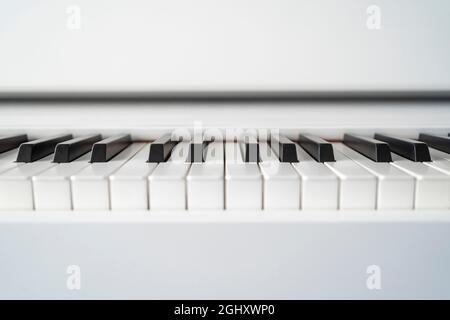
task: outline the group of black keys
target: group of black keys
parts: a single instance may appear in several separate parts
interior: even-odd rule
[[[53,162],[58,163],[68,163],[91,151],[90,163],[107,162],[131,144],[132,140],[130,134],[124,134],[103,139],[100,134],[91,135],[75,138],[70,134],[56,136],[29,141],[26,134],[0,137],[0,153],[19,148],[16,161],[26,163],[36,161],[54,153]],[[450,154],[450,136],[443,136],[421,133],[417,140],[390,136],[383,134],[375,134],[374,138],[351,134],[345,134],[343,140],[344,144],[376,162],[392,162],[391,151],[414,162],[424,162],[431,161],[428,146]],[[332,144],[324,139],[313,135],[300,134],[297,143],[318,162],[330,162],[335,161]],[[173,149],[179,141],[173,141],[170,134],[165,134],[150,144],[148,162],[158,163],[167,161]],[[296,142],[286,137],[281,135],[271,137],[270,144],[278,156],[281,162],[298,162]],[[245,136],[242,142],[244,146],[243,153],[245,162],[259,162],[259,147],[258,140],[252,136]],[[210,141],[190,142],[189,154],[187,158],[187,162],[203,162],[206,148]]]

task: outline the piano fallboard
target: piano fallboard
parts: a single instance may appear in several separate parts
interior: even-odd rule
[[[141,93],[202,92],[253,92],[364,91],[446,91],[450,90],[448,32],[450,28],[449,11],[450,3],[446,0],[377,0],[348,0],[342,5],[333,0],[300,1],[282,0],[170,0],[113,0],[107,1],[79,0],[74,3],[65,3],[48,0],[35,1],[31,0],[3,0],[0,5],[0,44],[0,95],[19,95],[25,92],[39,93],[66,92]]]

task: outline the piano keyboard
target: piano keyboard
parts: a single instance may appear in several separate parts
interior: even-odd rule
[[[249,209],[255,210],[362,209],[372,210],[381,209],[450,209],[450,137],[422,134],[415,140],[377,134],[373,137],[346,134],[342,142],[328,142],[317,136],[301,134],[297,142],[282,136],[272,136],[269,141],[259,141],[253,137],[247,137],[241,141],[211,141],[202,139],[193,141],[172,141],[169,133],[152,142],[134,142],[128,134],[103,138],[99,134],[80,137],[65,134],[28,141],[26,135],[0,137],[0,210],[157,210],[162,209],[183,210],[214,209],[218,210]]]

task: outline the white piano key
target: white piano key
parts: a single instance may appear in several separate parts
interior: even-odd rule
[[[257,163],[244,163],[239,145],[233,142],[226,142],[225,155],[225,189],[226,209],[262,209],[262,177]]]
[[[36,210],[72,210],[72,205],[71,182],[70,177],[89,165],[90,154],[87,154],[71,162],[56,164],[47,170],[39,174],[32,177],[35,206]]]
[[[444,152],[436,149],[430,148],[429,148],[431,159],[434,162],[450,162],[450,154]],[[424,163],[426,163],[425,161]]]
[[[16,167],[25,164],[23,163],[15,162],[17,158],[18,150],[19,150],[17,147],[16,149],[5,152],[0,154],[0,172],[2,172]]]
[[[229,142],[225,142],[225,160],[226,164],[243,164],[244,162],[241,151],[241,148],[239,143]]]
[[[108,162],[100,163],[101,162],[91,163],[79,172],[71,176],[72,200],[74,210],[106,210],[110,209],[109,182],[109,176],[112,174],[123,165],[139,151],[144,145],[143,143],[133,143]]]
[[[52,157],[51,155],[37,161],[20,165],[13,168],[0,174],[0,210],[30,210],[34,209],[33,191],[32,182],[32,177],[46,170],[55,165],[52,161]]]
[[[263,209],[300,209],[300,177],[290,163],[280,162],[276,155],[269,145],[265,142],[261,142],[259,145],[260,156],[260,162],[259,164],[263,179]]]
[[[415,177],[415,198],[414,205],[415,209],[442,209],[450,207],[450,176],[424,163],[412,161],[397,155],[393,155],[393,161],[392,165]]]
[[[148,178],[148,188],[149,206],[150,210],[159,209],[186,209],[187,202],[186,181],[185,179],[191,165],[187,158],[189,154],[190,142],[180,142],[173,148],[172,153],[167,162],[159,163]]]
[[[12,150],[11,150],[1,153],[0,154],[0,162],[15,162],[16,158],[17,158],[17,154],[19,149],[17,148]]]
[[[189,157],[190,142],[179,142],[173,149],[170,157],[167,162],[180,163],[184,164],[189,162],[191,161],[187,161],[188,155]]]
[[[336,175],[323,163],[319,163],[301,148],[297,144],[297,155],[299,162],[293,164],[293,166],[299,174],[301,179],[301,209],[338,209],[338,205],[339,181]]]
[[[450,161],[448,161],[444,159],[438,159],[431,162],[424,162],[424,164],[428,166],[444,173],[448,175],[450,175]]]
[[[259,143],[259,152],[258,157],[260,162],[269,163],[279,163],[280,161],[274,150],[272,148],[268,143],[264,141]]]
[[[112,210],[118,210],[122,209],[133,210],[148,210],[148,177],[156,167],[158,163],[151,163],[147,162],[150,148],[150,144],[148,144],[143,148],[137,154],[110,176],[110,185],[111,207]]]
[[[205,162],[208,163],[213,163],[224,164],[225,159],[224,154],[224,143],[220,141],[221,142],[211,142],[208,146],[206,150]]]
[[[212,142],[207,146],[205,161],[204,163],[192,163],[189,173],[186,178],[187,188],[187,205],[189,209],[224,209],[224,170],[223,151],[224,147],[222,142]]]
[[[149,204],[150,210],[159,209],[186,209],[186,183],[185,179],[190,167],[190,163],[172,162],[166,162],[160,163],[158,165],[148,178],[149,182]]]
[[[386,162],[376,162],[340,143],[333,143],[334,150],[342,153],[354,161],[374,175],[377,179],[377,209],[412,209],[414,204],[414,194],[415,182],[412,176]]]
[[[333,171],[339,177],[339,209],[376,209],[376,194],[377,182],[375,176],[352,160],[348,158],[339,152],[335,152],[335,162],[326,162],[325,165]]]
[[[423,163],[446,174],[450,174],[450,154],[434,149],[431,148],[429,149],[432,162],[425,162]]]
[[[450,155],[447,153],[434,149],[431,148],[429,149],[432,162],[424,162],[424,164],[441,172],[442,172],[447,175],[450,175]]]

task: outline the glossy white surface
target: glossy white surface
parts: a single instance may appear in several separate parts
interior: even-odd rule
[[[72,190],[70,177],[76,174],[88,166],[91,154],[89,153],[69,163],[64,163],[56,164],[50,168],[32,177],[35,208],[37,210],[70,210],[73,208],[72,201]]]
[[[346,157],[341,152],[334,150],[335,162],[328,162],[324,164],[333,171],[339,177],[339,209],[374,209],[376,205],[376,194],[377,182],[375,176],[352,160]]]
[[[189,210],[202,209],[224,209],[225,205],[224,202],[225,196],[224,183],[224,144],[221,142],[213,142],[208,145],[204,163],[193,163],[186,178],[187,190],[187,206]]]
[[[226,209],[262,209],[262,195],[263,191],[262,186],[262,178],[260,170],[257,163],[245,163],[243,160],[240,148],[238,143],[230,142],[226,142],[225,149],[225,191],[226,195],[225,204]]]
[[[122,209],[133,210],[143,210],[148,209],[148,177],[158,164],[156,163],[148,163],[147,161],[149,156],[150,144],[146,144],[142,149],[127,162],[109,177],[111,202],[111,210],[118,210]]]
[[[190,163],[166,162],[164,163],[159,163],[157,167],[153,171],[148,178],[149,188],[149,203],[150,209],[186,209],[186,181],[185,179],[191,165]]]
[[[103,1],[79,0],[73,3],[65,3],[55,0],[3,0],[0,5],[0,42],[2,46],[0,53],[0,92],[32,91],[50,92],[104,91],[113,94],[118,91],[164,92],[169,91],[264,91],[365,90],[405,90],[450,89],[450,79],[444,70],[450,70],[448,37],[449,23],[449,3],[445,0],[429,0],[425,6],[421,0],[376,1],[364,0],[349,0],[343,5],[337,5],[334,0],[301,1],[279,0],[183,0],[161,1],[117,0]],[[372,4],[380,9],[380,29],[367,29],[367,23],[371,16]]]
[[[393,154],[392,165],[415,177],[415,202],[414,207],[417,209],[431,209],[435,208],[440,209],[446,209],[450,207],[450,176],[423,163],[411,161],[402,157]]]
[[[260,142],[260,160],[259,165],[263,179],[263,209],[300,209],[300,177],[290,163],[281,163],[274,152],[266,142]]]
[[[17,165],[0,174],[0,210],[33,210],[34,208],[33,190],[32,183],[32,177],[42,172],[55,165],[52,161],[53,157],[50,155],[40,160],[30,163],[24,163],[20,165]]]
[[[341,143],[333,144],[334,149],[342,153],[360,165],[374,175],[377,179],[377,191],[376,189],[377,198],[376,209],[414,209],[414,192],[415,184],[414,177],[393,166],[389,163],[377,163]]]
[[[10,169],[19,165],[21,165],[21,163],[16,163],[15,160],[17,159],[18,149],[17,147],[16,149],[5,152],[0,154],[0,172],[2,172]]]
[[[314,159],[301,148],[297,146],[298,163],[294,163],[293,165],[301,177],[301,208],[306,210],[311,209],[338,209],[339,189],[339,181],[337,176],[325,164],[316,162]]]
[[[72,198],[74,210],[80,210],[99,209],[108,210],[110,207],[109,184],[109,176],[123,165],[141,149],[145,145],[142,143],[133,143],[109,161],[104,163],[91,163],[82,170],[74,175],[71,176]]]
[[[144,211],[133,214],[129,212],[84,212],[76,214],[66,212],[8,212],[0,215],[0,257],[1,261],[0,286],[0,298],[69,299],[121,298],[128,299],[346,299],[450,299],[450,278],[444,276],[450,268],[450,254],[448,248],[450,237],[450,212],[433,210],[392,212],[355,210],[347,211],[278,212],[254,211],[223,212],[217,215],[214,211],[193,215],[181,210],[171,215],[158,211],[151,213]],[[81,273],[81,290],[67,290],[68,266],[79,266]],[[381,273],[381,290],[370,290],[366,282],[372,274],[369,266],[378,266]]]

